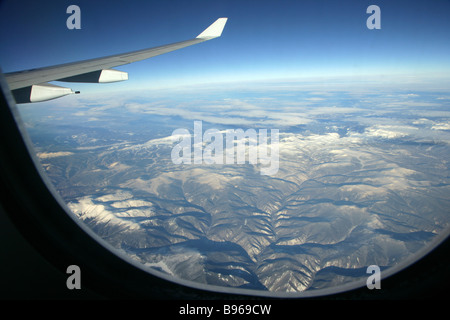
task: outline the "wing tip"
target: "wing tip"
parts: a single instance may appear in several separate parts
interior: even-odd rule
[[[224,28],[228,18],[225,17],[219,18],[195,38],[202,39],[207,39],[207,40],[215,38],[220,37]]]

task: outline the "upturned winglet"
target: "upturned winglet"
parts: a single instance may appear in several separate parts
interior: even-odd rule
[[[195,38],[202,39],[207,39],[207,40],[215,38],[220,37],[224,28],[228,18],[219,18],[200,34]]]

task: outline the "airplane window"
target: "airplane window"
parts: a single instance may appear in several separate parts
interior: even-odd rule
[[[195,38],[208,41],[166,54],[114,68],[118,70],[60,77],[30,91],[23,90],[15,96],[18,110],[44,173],[72,214],[116,251],[148,272],[212,290],[253,293],[258,295],[298,297],[316,295],[367,285],[373,270],[381,270],[381,280],[418,260],[449,235],[450,220],[450,80],[449,1],[378,1],[372,3],[357,1],[276,1],[211,3],[197,2],[148,2],[133,6],[120,2],[75,1],[76,7],[62,4],[54,6],[44,1],[26,3],[26,13],[18,2],[4,1],[1,8],[2,69],[8,81],[8,73],[129,52]],[[220,17],[229,17],[220,37],[209,40],[220,26],[201,32]],[[85,84],[93,77],[127,81]],[[54,99],[55,90],[65,96]]]

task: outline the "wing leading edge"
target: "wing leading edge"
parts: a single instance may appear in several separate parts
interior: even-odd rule
[[[93,59],[70,63],[46,67],[9,73],[5,73],[5,77],[17,103],[23,103],[43,101],[53,99],[74,93],[71,89],[57,86],[46,83],[52,81],[94,83],[124,81],[128,79],[128,73],[109,68],[111,68],[143,60],[213,39],[221,36],[223,30],[228,18],[219,18],[195,38],[161,46]]]

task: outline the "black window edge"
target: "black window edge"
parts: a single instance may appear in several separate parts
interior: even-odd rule
[[[310,294],[295,296],[276,295],[223,288],[218,289],[207,285],[190,286],[185,283],[165,279],[146,272],[108,250],[100,243],[69,215],[35,164],[35,159],[30,155],[25,130],[17,120],[17,108],[3,76],[0,71],[1,90],[0,127],[2,140],[0,151],[0,195],[1,207],[20,233],[32,247],[62,274],[66,275],[67,265],[78,264],[83,271],[83,284],[98,297],[109,299],[208,299],[264,299],[271,298],[338,299],[448,299],[447,286],[450,282],[448,268],[450,261],[450,242],[448,237],[441,237],[436,245],[423,253],[423,258],[393,272],[381,281],[383,287],[379,290],[369,290],[362,282],[339,288],[323,291],[323,295]]]

